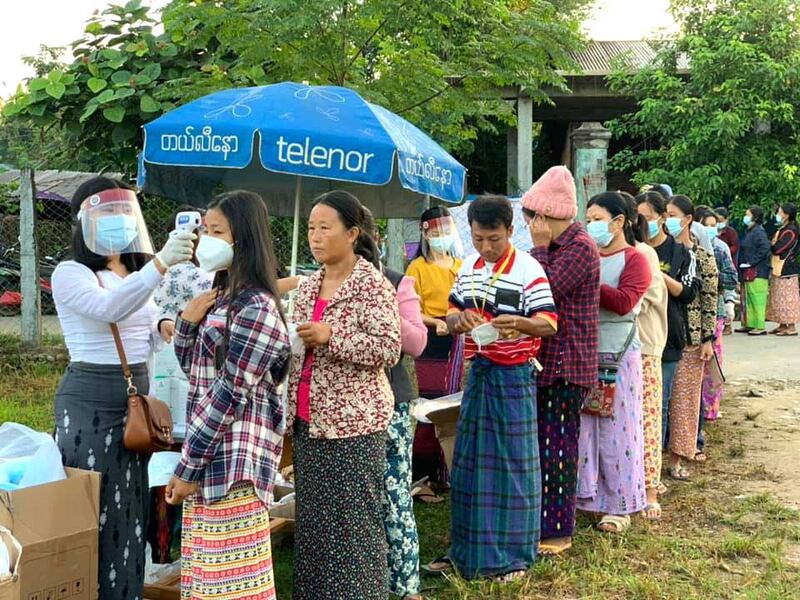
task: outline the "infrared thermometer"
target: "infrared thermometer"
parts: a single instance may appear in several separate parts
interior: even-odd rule
[[[175,229],[178,231],[184,231],[193,232],[201,228],[202,222],[202,217],[199,211],[184,211],[177,214],[175,224]]]

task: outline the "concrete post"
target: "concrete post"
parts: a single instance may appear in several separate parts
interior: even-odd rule
[[[405,249],[403,232],[404,228],[404,224],[402,219],[388,219],[387,233],[385,242],[386,248],[386,266],[396,271],[405,272]]]
[[[608,151],[611,134],[600,122],[588,122],[583,124],[572,133],[571,138],[573,152],[572,171],[576,182],[578,206],[578,220],[585,221],[586,204],[593,195],[607,190],[607,167]]]
[[[533,162],[533,102],[531,98],[519,96],[517,100],[517,128],[509,128],[507,134],[507,195],[515,196],[528,190],[532,184]]]
[[[20,246],[21,280],[20,289],[22,296],[21,319],[21,335],[23,348],[35,348],[41,345],[41,294],[39,284],[39,271],[37,254],[36,229],[36,196],[33,170],[25,168],[20,171]]]

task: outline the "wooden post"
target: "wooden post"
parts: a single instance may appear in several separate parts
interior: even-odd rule
[[[39,271],[36,235],[36,196],[33,169],[25,168],[20,171],[20,211],[19,218],[20,240],[21,286],[22,301],[21,318],[21,328],[22,344],[24,348],[38,348],[41,343],[41,297],[39,283]]]

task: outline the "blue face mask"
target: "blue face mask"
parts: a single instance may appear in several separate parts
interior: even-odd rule
[[[668,217],[665,223],[667,230],[671,236],[676,237],[682,233],[684,227],[681,226],[681,218],[675,217]]]
[[[720,231],[724,230],[726,227],[726,223],[722,222],[718,222],[716,226],[717,230]]]
[[[748,227],[751,225],[752,221],[752,217],[748,215],[745,215],[743,219],[743,221],[744,225]]]
[[[607,247],[612,241],[614,236],[609,230],[609,222],[601,221],[593,221],[588,223],[586,228],[588,233],[596,243],[599,248]]]
[[[453,236],[450,234],[446,234],[441,236],[436,237],[432,237],[427,240],[431,248],[435,251],[441,253],[445,253],[450,251],[452,247],[453,243]]]
[[[779,215],[775,215],[775,221],[778,226],[784,225],[783,224],[783,220],[781,216]]]
[[[660,224],[657,219],[652,221],[648,221],[648,231],[649,239],[653,239],[658,235],[661,230]]]
[[[716,226],[706,226],[705,229],[709,238],[709,241],[712,241],[717,237],[718,231]]]
[[[98,217],[96,225],[97,244],[107,251],[114,253],[118,253],[126,249],[138,236],[137,220],[132,216],[121,214]]]

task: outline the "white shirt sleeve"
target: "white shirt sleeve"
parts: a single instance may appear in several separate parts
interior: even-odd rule
[[[150,298],[162,277],[152,261],[143,267],[140,271],[132,273],[125,278],[119,286],[112,290],[101,288],[95,274],[87,267],[73,261],[69,261],[59,264],[52,276],[53,297],[57,305],[68,307],[77,314],[107,323],[120,322],[144,306]]]

